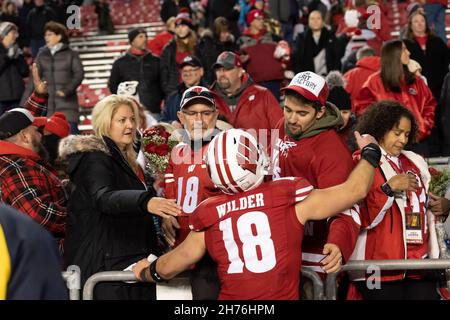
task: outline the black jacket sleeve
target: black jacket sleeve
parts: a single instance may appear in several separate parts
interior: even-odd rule
[[[141,216],[149,213],[144,210],[149,199],[155,195],[153,190],[122,190],[119,184],[121,173],[115,172],[113,165],[113,159],[107,155],[101,152],[93,152],[91,153],[86,153],[81,160],[78,170],[78,179],[75,177],[75,184],[83,187],[99,210],[103,213],[111,216],[128,218],[131,216]],[[123,175],[128,174],[124,172]]]

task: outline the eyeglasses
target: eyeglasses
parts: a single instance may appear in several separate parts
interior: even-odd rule
[[[202,117],[209,117],[211,116],[216,112],[212,111],[203,111],[199,112],[189,111],[184,111],[183,109],[182,113],[190,117],[197,117],[197,115],[200,115]]]

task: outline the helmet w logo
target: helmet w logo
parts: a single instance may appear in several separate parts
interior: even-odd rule
[[[248,170],[256,175],[257,164],[259,159],[259,155],[258,148],[254,143],[252,143],[248,137],[242,135],[238,144],[237,160],[240,167],[245,170]]]

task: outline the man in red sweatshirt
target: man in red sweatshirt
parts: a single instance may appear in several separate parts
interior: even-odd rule
[[[312,71],[298,73],[288,86],[281,90],[285,92],[284,111],[284,118],[280,120],[277,126],[279,137],[272,151],[273,174],[274,178],[285,177],[304,177],[316,188],[327,188],[344,182],[348,177],[354,166],[350,152],[339,137],[336,131],[343,123],[340,113],[337,107],[327,101],[329,89],[324,79]],[[354,205],[333,218],[306,223],[302,248],[302,266],[310,268],[325,277],[325,273],[330,273],[339,271],[343,262],[348,260],[353,250],[359,232],[360,224],[359,210],[358,206]]]

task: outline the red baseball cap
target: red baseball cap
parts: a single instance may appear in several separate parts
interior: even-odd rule
[[[319,101],[323,105],[325,105],[328,97],[329,89],[327,84],[324,78],[319,75],[314,73],[315,72],[308,71],[304,72],[301,72],[295,75],[288,86],[281,89],[281,91],[289,90],[293,90],[307,99],[313,101]]]
[[[212,68],[215,69],[219,67],[222,67],[228,70],[238,67],[242,67],[242,63],[238,55],[230,51],[223,51],[218,57],[216,62],[213,66]]]
[[[260,18],[264,18],[264,14],[261,10],[255,9],[249,12],[246,17],[247,23],[247,25],[250,25],[255,19]]]

